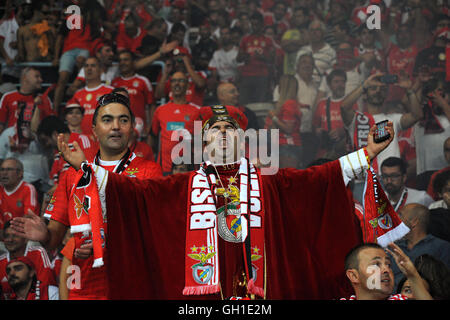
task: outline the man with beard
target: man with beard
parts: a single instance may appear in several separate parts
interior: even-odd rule
[[[367,147],[332,162],[302,170],[288,168],[275,171],[255,168],[242,154],[240,133],[247,127],[247,120],[240,110],[231,106],[202,107],[195,116],[194,127],[201,126],[199,151],[205,154],[205,160],[198,171],[135,183],[116,174],[111,174],[99,167],[86,162],[80,149],[72,153],[61,139],[60,149],[64,156],[81,174],[92,171],[92,204],[107,211],[108,227],[107,246],[109,299],[173,299],[192,298],[215,299],[235,297],[256,297],[274,299],[326,299],[345,294],[342,285],[345,254],[360,241],[360,233],[352,210],[353,204],[347,192],[346,183],[367,170],[370,161],[392,141],[394,133],[390,122],[386,127],[392,137],[380,143],[374,143],[372,137],[377,127],[371,127]],[[54,238],[43,222],[17,217],[14,221],[16,233],[44,242]],[[101,210],[89,213],[94,239],[94,257],[99,263],[103,261],[101,233],[98,222],[103,220]],[[123,255],[133,256],[133,261],[124,260]],[[136,273],[140,277],[128,277]],[[127,240],[131,233],[134,239]]]
[[[38,279],[37,281],[33,262],[26,257],[20,257],[10,261],[6,267],[6,271],[8,282],[13,291],[11,294],[5,294],[5,300],[59,300],[58,286],[55,286],[42,284]]]
[[[362,82],[359,86],[344,98],[341,109],[343,121],[349,132],[355,149],[362,147],[367,143],[368,130],[374,124],[384,120],[388,120],[393,122],[396,135],[393,141],[383,152],[379,154],[373,166],[376,171],[379,172],[379,165],[387,158],[393,156],[400,157],[400,148],[398,140],[398,133],[409,128],[422,118],[422,113],[420,104],[415,92],[412,89],[412,82],[407,78],[400,77],[396,85],[406,90],[406,95],[409,103],[408,112],[402,113],[391,113],[387,104],[384,103],[389,89],[389,84],[381,81],[384,73],[375,73]],[[366,110],[363,113],[355,110],[353,104],[363,95],[365,104],[363,108],[359,107],[358,110]]]
[[[417,203],[427,207],[434,201],[426,192],[404,186],[407,178],[406,171],[406,163],[401,158],[395,157],[389,157],[382,162],[381,167],[381,179],[384,189],[387,193],[387,195],[395,211],[398,212],[406,205],[410,203]]]

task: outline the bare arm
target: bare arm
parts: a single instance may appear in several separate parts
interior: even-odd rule
[[[59,294],[60,300],[68,300],[69,290],[67,285],[67,281],[68,277],[67,268],[71,265],[71,261],[65,257],[63,257],[63,258],[60,269],[59,280]]]
[[[183,58],[184,63],[186,67],[187,71],[189,75],[192,79],[198,89],[201,89],[205,87],[206,85],[206,79],[205,79],[196,72],[193,66],[189,57],[184,55]]]
[[[177,46],[178,42],[177,41],[173,41],[167,44],[163,43],[159,51],[151,55],[143,57],[144,58],[138,59],[135,63],[135,68],[139,70],[147,66],[152,64],[155,61],[162,58],[164,55],[171,51]]]
[[[350,125],[354,117],[354,113],[353,106],[367,88],[371,85],[376,84],[381,84],[375,78],[383,74],[379,73],[375,73],[362,82],[361,85],[356,88],[343,99],[341,106],[341,114],[343,121],[346,126]]]
[[[394,258],[400,270],[406,277],[410,281],[413,294],[416,299],[421,300],[433,300],[433,298],[427,290],[424,281],[420,275],[412,262],[406,254],[394,243],[390,243],[389,246],[390,249],[386,249]]]

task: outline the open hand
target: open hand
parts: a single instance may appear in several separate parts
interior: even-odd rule
[[[86,160],[86,158],[83,151],[75,140],[73,143],[74,151],[72,151],[68,145],[64,140],[64,136],[63,134],[59,134],[57,138],[57,144],[60,154],[64,159],[67,162],[76,170],[79,170],[81,166],[82,162]]]
[[[30,208],[27,215],[21,217],[17,217],[11,220],[11,224],[12,232],[16,235],[24,238],[30,240],[34,241],[45,242],[47,239],[48,230],[46,225],[42,218],[35,214]]]

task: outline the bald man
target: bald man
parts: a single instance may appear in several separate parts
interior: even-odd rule
[[[430,214],[428,208],[422,205],[415,203],[411,203],[403,207],[399,212],[399,216],[404,223],[410,228],[410,232],[401,239],[396,242],[396,243],[413,262],[414,262],[417,257],[423,254],[428,254],[440,260],[448,266],[446,267],[450,267],[450,243],[434,236],[428,233],[428,226]],[[402,278],[402,273],[392,258],[392,269],[394,273],[395,283],[396,287],[398,283]]]
[[[224,105],[236,106],[244,113],[248,120],[248,124],[247,128],[252,128],[258,131],[259,127],[256,115],[252,110],[246,107],[239,104],[239,92],[237,88],[233,83],[228,82],[224,82],[219,84],[217,88],[217,97],[219,101],[219,104]]]

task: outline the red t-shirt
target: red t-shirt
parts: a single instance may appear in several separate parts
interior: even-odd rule
[[[69,198],[76,176],[76,172],[72,167],[62,176],[44,215],[45,218],[54,220],[71,227],[71,231],[76,244],[74,248],[78,248],[83,244],[92,242],[92,236],[90,232],[90,221],[86,210],[89,210],[89,200],[86,196],[82,199],[78,198],[76,190],[70,200]],[[86,259],[78,259],[73,256],[72,263],[80,268],[81,284],[81,288],[75,288],[69,291],[69,299],[105,299],[107,291],[107,283],[104,266],[99,268],[92,268],[93,262],[93,255]],[[131,153],[130,159],[131,161],[127,167],[121,174],[133,178],[144,179],[162,176],[161,167],[154,162],[147,161]],[[112,172],[117,168],[120,161],[116,161],[104,162],[100,161],[100,165],[107,170]],[[104,223],[103,228],[106,235],[106,223]]]
[[[4,128],[10,127],[16,124],[21,104],[25,104],[27,106],[33,106],[36,96],[32,94],[26,95],[22,94],[16,90],[4,94],[0,101],[0,123],[5,123],[6,127]],[[47,116],[56,114],[52,107],[52,104],[48,96],[44,97],[41,96],[42,100],[41,104],[37,105],[40,110],[40,118],[41,120]]]
[[[98,150],[98,143],[92,139],[88,136],[81,134],[75,133],[71,133],[68,143],[69,148],[73,149],[73,142],[76,141],[83,151],[87,158],[93,158],[96,154]],[[60,175],[64,172],[70,168],[70,165],[60,156],[58,152],[55,152],[54,159],[50,172],[50,178],[57,184],[59,180]]]
[[[187,125],[200,107],[191,103],[183,104],[174,104],[172,101],[164,105],[159,106],[155,111],[153,118],[151,131],[154,136],[158,135],[160,132],[160,149],[158,153],[158,158],[157,162],[161,165],[163,172],[170,172],[172,168],[171,152],[173,147],[179,142],[177,141],[171,141],[171,136],[174,130],[175,131],[183,129],[191,130]]]
[[[188,77],[188,88],[186,92],[186,100],[187,102],[191,102],[196,105],[201,106],[203,105],[203,101],[205,92],[205,89],[199,89],[195,84],[191,77]],[[168,95],[170,101],[173,97],[171,90],[170,79],[166,81],[165,88],[165,94]],[[206,81],[207,77],[206,73],[202,71],[198,71],[197,74],[204,78]],[[161,74],[158,77],[158,81],[160,80]]]
[[[131,51],[132,52],[136,53],[138,48],[141,46],[142,40],[146,35],[146,33],[142,28],[138,27],[138,32],[136,36],[132,37],[131,37],[126,33],[124,24],[120,22],[119,26],[119,30],[118,33],[116,37],[117,51],[126,49]]]
[[[0,185],[0,214],[1,212],[0,221],[0,226],[2,229],[5,223],[13,218],[23,216],[27,214],[29,209],[33,211],[35,214],[39,214],[39,206],[37,198],[37,193],[35,187],[31,184],[24,181],[21,181],[17,187],[11,192],[6,191],[4,187]]]
[[[280,128],[279,133],[279,141],[280,145],[290,145],[301,146],[300,129],[301,120],[302,114],[300,108],[300,104],[295,100],[287,100],[283,105],[280,112],[278,116],[279,119],[286,123],[294,123],[294,129],[291,135],[285,134]],[[271,118],[267,116],[265,128],[269,128],[273,122]]]
[[[144,124],[146,124],[145,106],[150,105],[154,103],[154,99],[152,86],[150,82],[146,77],[136,74],[129,78],[118,77],[113,80],[111,84],[114,87],[123,87],[127,89],[129,95],[130,101],[130,106],[135,117],[138,118],[138,117],[142,119]]]
[[[35,268],[37,280],[38,280],[44,285],[57,285],[56,278],[49,259],[47,253],[43,247],[30,245],[30,242],[28,242],[24,255],[32,261]],[[9,252],[8,252],[0,256],[0,276],[2,289],[4,295],[8,295],[12,293],[12,289],[9,285],[6,272],[6,267],[10,260],[11,260]]]
[[[97,103],[98,98],[105,94],[112,92],[113,87],[102,84],[101,83],[98,87],[92,88],[85,87],[77,91],[71,99],[66,103],[71,105],[72,103],[81,105],[85,109],[84,114],[81,126],[83,134],[90,136],[92,135],[92,125],[93,115],[95,111]]]
[[[240,43],[240,50],[241,50],[250,55],[250,59],[247,63],[242,66],[241,71],[243,76],[268,76],[269,72],[269,68],[267,63],[259,59],[255,58],[255,52],[258,52],[262,54],[267,57],[270,52],[274,50],[274,46],[273,41],[269,38],[263,35],[249,35],[244,37],[243,37]]]
[[[87,23],[83,28],[83,21],[81,16],[80,18],[80,28],[74,28],[70,29],[67,35],[65,36],[64,41],[62,53],[69,51],[76,48],[80,49],[84,49],[91,50],[93,43],[91,37],[90,27]],[[67,16],[66,20],[70,18],[72,16]],[[72,20],[75,21],[75,19]]]
[[[314,113],[313,123],[316,128],[320,128],[326,131],[336,129],[343,128],[344,125],[341,114],[341,107],[343,99],[333,100],[332,98],[330,101],[330,120],[331,128],[328,128],[327,115],[326,109],[327,103],[328,98],[320,101],[317,106],[315,114]],[[353,109],[357,109],[356,103],[353,107]]]
[[[136,156],[140,157],[146,160],[153,161],[154,161],[154,155],[151,147],[146,143],[141,141],[137,141],[130,146],[130,150],[136,154]]]

